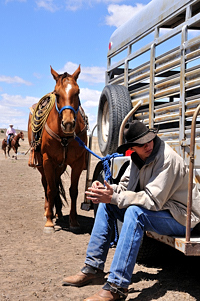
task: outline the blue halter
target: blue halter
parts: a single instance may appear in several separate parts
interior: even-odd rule
[[[59,111],[57,104],[57,99],[56,97],[55,104],[56,109],[58,112],[60,116],[62,112],[62,111],[66,109],[69,109],[73,111],[75,115],[75,120],[77,115],[77,114],[79,110],[80,102],[79,100],[79,105],[77,110],[76,110],[71,106],[63,106]]]

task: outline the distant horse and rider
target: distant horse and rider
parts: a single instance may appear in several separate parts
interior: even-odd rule
[[[6,134],[7,138],[4,138],[2,142],[2,150],[4,151],[5,157],[6,158],[7,158],[6,154],[6,150],[7,150],[7,154],[9,158],[10,156],[10,151],[12,148],[15,154],[15,159],[17,159],[17,153],[18,149],[20,146],[19,141],[20,139],[24,140],[24,133],[21,131],[17,134],[15,130],[14,129],[12,124],[10,124],[8,129],[7,130]]]
[[[87,146],[87,118],[80,103],[79,94],[79,88],[77,80],[81,70],[79,66],[75,72],[71,75],[66,72],[63,74],[59,74],[51,67],[51,73],[56,82],[55,87],[53,92],[46,95],[36,104],[32,106],[29,116],[28,127],[28,138],[31,149],[28,165],[37,168],[41,174],[41,180],[45,193],[45,202],[44,206],[46,221],[44,229],[48,233],[54,231],[53,217],[62,218],[62,200],[66,198],[65,191],[61,180],[61,176],[66,170],[68,164],[71,168],[71,182],[69,192],[71,199],[71,207],[69,217],[69,224],[71,229],[76,229],[80,227],[77,218],[77,212],[76,207],[78,192],[78,185],[80,176],[83,170],[87,168],[88,154],[85,148],[79,145],[75,138],[77,135]]]

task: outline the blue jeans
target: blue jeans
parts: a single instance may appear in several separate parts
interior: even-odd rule
[[[185,235],[186,227],[177,222],[167,210],[157,212],[148,210],[138,206],[132,205],[125,209],[120,209],[115,205],[101,203],[98,208],[96,217],[89,244],[87,250],[85,263],[92,266],[103,270],[108,252],[115,219],[119,219],[123,223],[121,231],[111,266],[108,282],[113,283],[122,288],[128,288],[130,283],[137,256],[143,235],[144,231],[153,231],[162,235],[174,235],[181,236]]]
[[[11,134],[8,134],[7,139],[7,146],[9,143],[9,139],[10,141]]]

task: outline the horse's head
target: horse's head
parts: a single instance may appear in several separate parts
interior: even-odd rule
[[[21,131],[20,130],[19,137],[20,138],[24,141],[24,133]]]
[[[54,92],[56,96],[56,104],[55,102],[56,107],[61,119],[61,128],[64,133],[69,135],[73,135],[75,130],[76,122],[76,116],[78,112],[80,103],[79,96],[79,87],[77,83],[77,79],[80,73],[80,65],[77,70],[71,75],[66,72],[63,74],[59,74],[54,70],[53,70],[51,66],[51,73],[53,76],[56,82]]]

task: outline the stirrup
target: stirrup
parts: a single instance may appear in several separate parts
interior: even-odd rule
[[[42,161],[41,156],[39,152],[35,151],[34,147],[31,147],[31,149],[29,157],[28,166],[36,168],[37,167],[41,167],[42,165]]]

